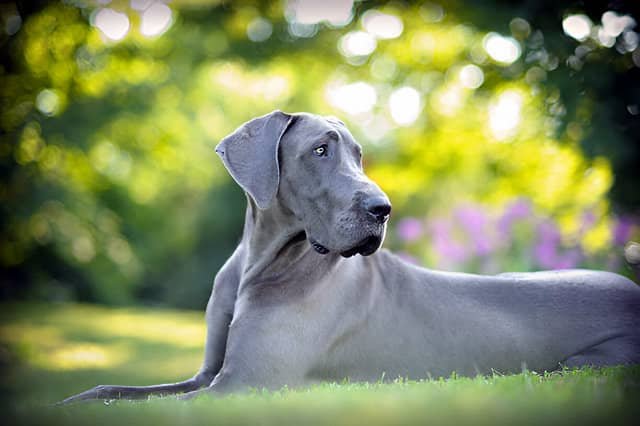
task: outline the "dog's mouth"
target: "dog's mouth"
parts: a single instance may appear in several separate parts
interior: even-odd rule
[[[341,252],[340,255],[346,258],[359,254],[363,256],[368,256],[372,254],[380,247],[381,243],[381,237],[372,235],[372,236],[367,237],[361,241],[354,247],[348,250]]]
[[[374,253],[381,245],[381,237],[372,235],[361,240],[357,245],[350,249],[340,252],[340,255],[346,258],[359,254],[363,256],[368,256]],[[330,250],[310,237],[309,242],[313,249],[320,254],[324,255],[330,252]]]
[[[310,238],[309,241],[310,245],[314,248],[314,250],[320,254],[324,255],[330,252],[329,251],[325,246],[324,246],[319,243],[313,239]]]

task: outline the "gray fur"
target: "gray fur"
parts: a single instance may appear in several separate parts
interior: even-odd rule
[[[230,392],[252,388],[298,387],[322,381],[368,381],[449,376],[452,372],[462,375],[520,372],[525,367],[539,372],[566,366],[627,364],[640,362],[640,289],[628,279],[610,272],[577,270],[501,274],[489,276],[434,271],[410,265],[382,248],[369,256],[342,257],[357,251],[364,255],[377,249],[385,233],[384,218],[376,221],[362,206],[373,197],[384,201],[387,197],[362,171],[358,145],[341,121],[312,115],[275,112],[246,124],[220,144],[222,159],[232,175],[248,194],[244,233],[236,250],[217,275],[205,315],[208,329],[203,366],[194,378],[179,383],[152,387],[101,386],[69,398],[63,402],[101,398],[144,398],[151,394],[187,393],[186,398],[204,392]],[[274,172],[278,176],[277,195],[266,185],[256,190],[255,184]],[[329,155],[318,157],[313,149],[326,143]],[[238,141],[256,149],[235,149]],[[250,139],[237,138],[237,134],[250,134]],[[315,251],[309,241],[318,243]]]

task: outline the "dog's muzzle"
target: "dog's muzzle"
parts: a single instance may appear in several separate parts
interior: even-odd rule
[[[362,239],[351,248],[340,252],[340,255],[346,258],[359,254],[363,256],[368,256],[372,254],[381,246],[384,233],[384,227],[389,218],[391,211],[391,206],[386,196],[382,195],[374,195],[360,200],[357,204],[356,210],[360,216],[361,226],[363,227],[364,235],[370,234]],[[313,238],[309,238],[309,242],[315,251],[323,255],[327,254],[330,250]]]

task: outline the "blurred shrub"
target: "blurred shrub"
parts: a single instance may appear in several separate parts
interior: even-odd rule
[[[597,223],[597,215],[588,210],[583,212],[578,227],[569,232],[562,232],[562,226],[548,214],[534,209],[530,199],[517,198],[501,207],[465,203],[452,208],[449,214],[423,218],[405,217],[396,222],[389,237],[393,244],[400,249],[400,255],[409,262],[428,265],[447,270],[475,271],[492,274],[508,271],[525,271],[551,269],[567,269],[581,267],[619,271],[625,271],[623,248],[628,241],[640,237],[639,219],[635,217],[609,217]]]
[[[620,267],[608,260],[620,238],[608,195],[612,192],[618,211],[632,214],[638,210],[638,108],[640,54],[633,16],[590,4],[592,20],[551,1],[514,9],[500,2],[457,3],[343,2],[332,8],[313,7],[306,1],[245,3],[129,1],[115,2],[68,1],[3,3],[0,11],[4,25],[0,93],[0,168],[2,296],[81,300],[127,304],[135,300],[187,307],[203,307],[214,275],[240,237],[244,200],[211,149],[218,140],[249,118],[277,109],[340,115],[365,147],[367,171],[393,197],[397,238],[392,228],[389,246],[407,251],[430,265],[483,272],[575,266]],[[500,221],[507,214],[517,215],[513,230]],[[422,229],[420,239],[406,238],[411,227]],[[628,215],[625,239],[637,231]]]

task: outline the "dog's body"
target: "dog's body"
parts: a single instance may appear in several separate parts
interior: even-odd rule
[[[139,398],[154,394],[209,391],[228,392],[252,387],[273,389],[287,386],[302,386],[321,381],[370,381],[447,376],[454,372],[463,375],[518,372],[525,367],[536,371],[553,370],[560,366],[605,365],[640,363],[640,289],[631,281],[614,273],[578,270],[531,273],[513,273],[490,276],[440,272],[416,267],[380,248],[391,206],[383,192],[362,173],[358,146],[341,122],[307,114],[288,115],[277,111],[247,123],[220,143],[218,150],[232,176],[249,196],[243,236],[238,248],[216,276],[206,316],[208,330],[203,366],[193,379],[173,384],[142,387],[100,386],[65,400]]]

